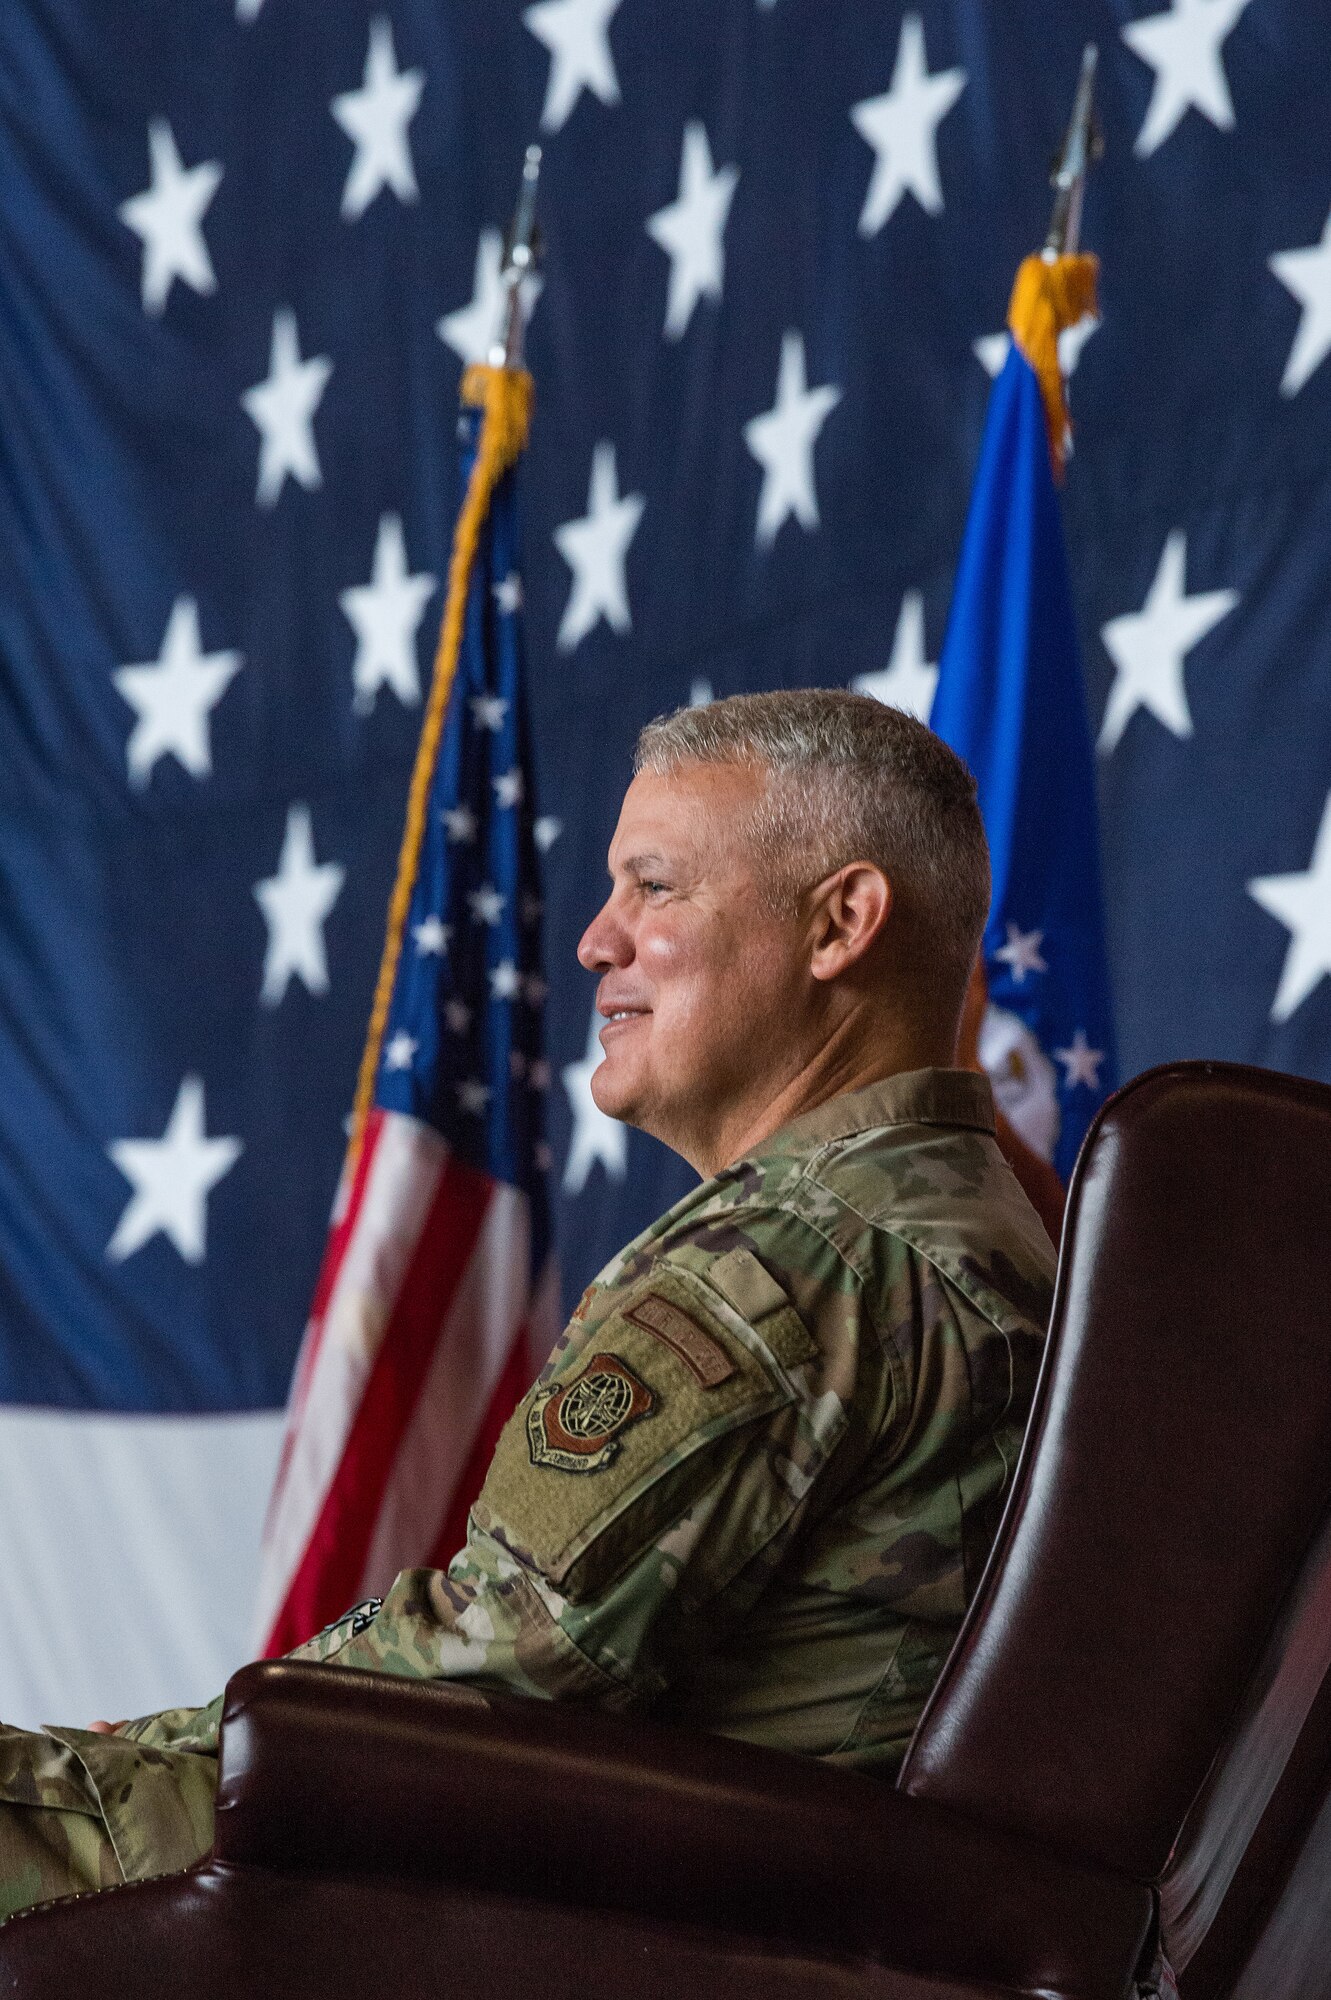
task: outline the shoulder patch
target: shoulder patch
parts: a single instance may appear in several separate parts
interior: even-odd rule
[[[593,1473],[611,1464],[619,1449],[622,1433],[639,1420],[652,1415],[658,1403],[655,1394],[631,1368],[614,1355],[594,1354],[582,1374],[571,1381],[533,1393],[526,1418],[531,1464],[554,1467],[570,1473]]]
[[[528,1559],[574,1602],[603,1586],[636,1558],[661,1528],[687,1506],[716,1468],[715,1447],[731,1432],[794,1403],[797,1391],[769,1344],[705,1280],[687,1269],[664,1262],[617,1300],[583,1349],[529,1393],[500,1438],[474,1512],[478,1524]]]

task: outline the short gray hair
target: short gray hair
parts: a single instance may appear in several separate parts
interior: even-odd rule
[[[768,783],[748,830],[764,865],[766,900],[778,913],[792,909],[803,890],[853,860],[871,862],[889,878],[912,956],[946,1005],[960,1004],[988,914],[990,883],[988,851],[973,777],[964,762],[921,722],[876,700],[839,689],[800,689],[734,696],[660,717],[641,730],[633,770],[664,775],[689,762],[751,764],[766,772]]]

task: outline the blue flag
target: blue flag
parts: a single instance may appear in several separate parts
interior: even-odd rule
[[[975,775],[992,857],[993,895],[983,948],[989,1002],[979,1048],[1000,1106],[1021,1135],[1067,1179],[1089,1121],[1115,1081],[1116,1059],[1105,941],[1094,761],[1055,475],[1063,457],[1063,413],[1055,339],[1068,314],[1059,267],[1029,259],[1013,292],[1012,345],[992,391],[940,663],[930,724],[968,763]]]

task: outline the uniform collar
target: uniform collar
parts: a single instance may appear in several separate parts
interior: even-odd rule
[[[877,1081],[861,1089],[834,1096],[780,1128],[755,1149],[752,1158],[835,1141],[863,1132],[893,1125],[932,1125],[975,1129],[994,1134],[994,1108],[991,1084],[985,1075],[963,1070],[930,1068],[901,1073]]]

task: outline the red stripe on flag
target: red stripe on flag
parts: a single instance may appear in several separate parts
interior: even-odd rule
[[[465,1542],[470,1508],[480,1490],[503,1427],[531,1384],[532,1366],[528,1348],[528,1330],[524,1320],[497,1381],[465,1465],[457,1483],[448,1511],[428,1558],[430,1567],[444,1568]]]
[[[360,1591],[366,1556],[394,1459],[426,1378],[455,1293],[473,1253],[494,1186],[490,1177],[449,1157],[394,1305],[332,1484],[264,1650],[268,1658],[293,1648],[345,1611]]]
[[[304,1408],[314,1364],[322,1340],[327,1307],[355,1225],[383,1127],[383,1114],[376,1106],[368,1116],[352,1185],[342,1214],[329,1231],[290,1397],[284,1436],[267,1513],[265,1537],[271,1532]]]

